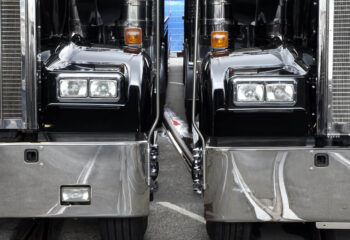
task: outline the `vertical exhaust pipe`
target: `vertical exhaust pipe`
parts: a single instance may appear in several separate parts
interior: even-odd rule
[[[203,177],[202,188],[204,190],[206,190],[206,142],[204,137],[197,125],[195,120],[196,114],[196,103],[197,87],[196,89],[197,83],[197,68],[198,52],[199,34],[200,30],[199,25],[199,0],[196,0],[195,17],[195,39],[194,58],[194,62],[193,81],[193,85],[192,106],[192,124],[200,139],[202,146],[202,173]]]
[[[151,153],[152,139],[154,133],[160,119],[160,43],[160,24],[161,22],[160,17],[161,15],[160,0],[156,0],[156,6],[157,18],[156,23],[157,21],[156,32],[157,37],[156,44],[156,118],[154,123],[150,131],[148,138],[148,158],[147,167],[148,165],[147,174],[147,182],[150,187],[151,183],[151,161],[150,157]]]

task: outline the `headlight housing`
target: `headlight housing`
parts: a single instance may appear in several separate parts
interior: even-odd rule
[[[233,79],[234,102],[236,106],[291,106],[295,106],[297,99],[297,83],[295,79],[291,78],[270,78],[248,77],[238,77]]]
[[[115,103],[119,101],[121,97],[121,88],[124,78],[124,76],[120,73],[113,73],[109,74],[101,73],[72,73],[68,74],[62,74],[58,75],[57,80],[57,95],[58,101],[66,103],[70,102],[77,103],[91,103],[95,102],[108,103]]]

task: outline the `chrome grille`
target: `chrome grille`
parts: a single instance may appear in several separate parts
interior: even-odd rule
[[[319,0],[319,27],[318,56],[318,135],[327,135],[331,137],[343,135],[350,135],[350,0]]]
[[[0,119],[5,120],[7,119],[12,120],[22,120],[22,65],[21,42],[21,10],[20,0],[1,0],[0,4],[1,10],[1,63],[0,82],[1,80],[1,114]]]

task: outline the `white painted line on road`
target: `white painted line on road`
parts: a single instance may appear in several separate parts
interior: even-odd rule
[[[206,220],[201,216],[197,214],[196,214],[178,206],[168,202],[158,202],[156,203],[162,206],[170,209],[179,213],[183,215],[191,218],[201,223],[206,224]]]
[[[184,86],[184,84],[183,83],[175,82],[169,82],[169,84],[179,85]]]

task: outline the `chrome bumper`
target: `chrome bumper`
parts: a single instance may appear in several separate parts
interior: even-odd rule
[[[147,142],[91,143],[48,143],[34,144],[30,143],[22,144],[0,144],[0,218],[17,217],[132,217],[147,216],[149,212],[149,200],[150,192],[146,182]],[[60,196],[60,187],[68,185],[86,185],[91,186],[91,205],[61,205]],[[28,163],[24,161],[24,152],[29,149],[37,149],[39,157],[39,161],[35,163]]]
[[[282,221],[305,222],[350,222],[350,149],[337,149],[287,148],[257,149],[209,148],[207,162],[208,188],[204,195],[205,201],[205,216],[208,221],[237,222],[255,222],[266,221],[273,222]],[[318,154],[329,154],[329,167],[316,167],[314,157]]]

